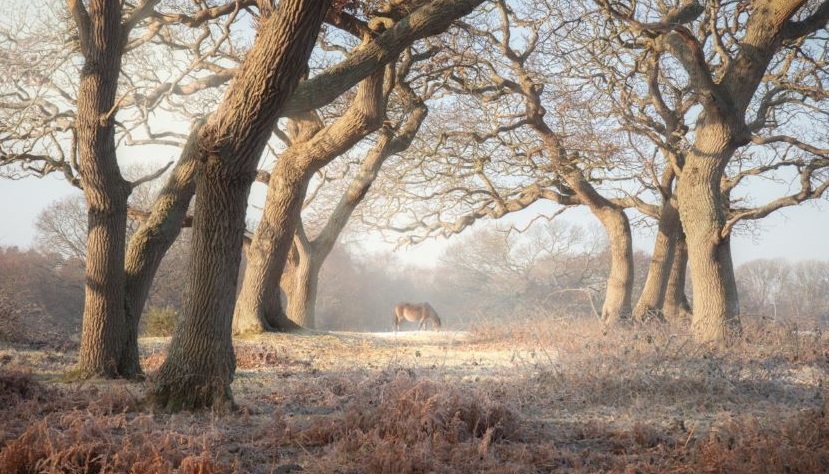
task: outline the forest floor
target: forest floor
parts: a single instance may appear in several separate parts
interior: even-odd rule
[[[546,320],[504,326],[482,325],[465,332],[335,333],[268,334],[236,340],[237,372],[232,388],[238,408],[230,413],[158,413],[142,401],[165,354],[169,338],[141,339],[142,364],[149,377],[145,382],[105,381],[64,382],[76,359],[77,352],[0,343],[0,472],[375,473],[688,472],[829,472],[829,335],[769,322],[747,322],[743,337],[728,347],[699,346],[683,331],[660,325],[606,329],[594,320]]]

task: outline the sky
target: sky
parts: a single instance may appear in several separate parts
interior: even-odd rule
[[[829,202],[825,199],[817,202],[807,203],[780,211],[766,218],[752,233],[742,232],[733,239],[732,251],[736,265],[759,258],[784,258],[792,261],[807,260],[829,260],[829,215]],[[38,213],[55,200],[80,192],[69,185],[57,175],[43,178],[27,178],[19,180],[0,179],[0,247],[16,246],[22,249],[32,247],[35,234],[34,224]],[[436,263],[447,244],[447,239],[436,239],[398,252],[402,262],[430,266]],[[594,225],[595,220],[585,209],[575,209],[567,212],[562,218],[571,223],[586,226]],[[641,229],[635,232],[635,247],[649,253],[653,240],[653,230]],[[364,250],[391,251],[393,246],[382,243],[378,238],[365,242]]]

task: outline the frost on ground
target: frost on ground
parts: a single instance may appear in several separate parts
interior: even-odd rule
[[[235,341],[238,368],[233,387],[238,409],[230,413],[163,414],[144,405],[143,396],[164,357],[168,339],[142,339],[142,363],[150,378],[144,384],[119,381],[61,382],[61,377],[75,362],[75,353],[8,345],[0,350],[0,472],[356,472],[829,472],[829,425],[826,414],[829,339],[821,332],[801,334],[781,325],[747,323],[744,339],[727,348],[699,346],[681,329],[659,326],[606,329],[593,320],[534,320],[508,326],[480,326],[464,331],[402,331],[398,333],[331,333],[267,334]]]

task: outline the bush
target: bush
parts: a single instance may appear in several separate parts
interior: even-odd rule
[[[77,345],[72,333],[56,327],[54,319],[40,306],[36,304],[26,303],[9,297],[4,290],[0,290],[0,342],[43,348],[49,348],[63,351],[75,349]]]
[[[144,327],[141,333],[142,337],[165,337],[172,336],[174,330],[179,320],[179,313],[170,307],[161,308],[153,306],[146,311],[144,318]]]
[[[10,299],[5,294],[0,294],[0,341],[9,342],[18,342],[19,334],[19,329],[21,309],[19,304]]]

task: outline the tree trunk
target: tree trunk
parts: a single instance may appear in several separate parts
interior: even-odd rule
[[[676,251],[676,242],[678,234],[682,230],[675,198],[671,197],[664,202],[659,218],[658,231],[647,276],[642,293],[633,311],[633,319],[640,321],[644,321],[652,315],[660,319],[664,319],[663,309],[669,278],[673,264]]]
[[[89,11],[84,10],[83,4],[70,4],[78,26],[84,60],[78,92],[76,125],[78,153],[88,211],[87,259],[85,297],[79,364],[79,371],[83,376],[130,377],[135,375],[131,367],[119,367],[119,358],[125,336],[124,297],[124,278],[123,265],[125,252],[127,201],[131,187],[122,177],[117,163],[114,136],[115,99],[122,55],[120,2],[108,2],[99,0],[89,2]]]
[[[190,295],[183,319],[176,329],[166,358],[158,372],[151,396],[157,405],[170,410],[222,407],[232,404],[231,384],[235,367],[231,337],[233,309],[243,240],[246,203],[258,160],[269,138],[273,124],[304,71],[329,2],[314,0],[283,0],[276,11],[261,24],[257,36],[219,108],[199,134],[200,147],[204,151],[203,164],[197,177],[192,259],[190,267]]]
[[[242,334],[253,334],[269,331],[290,331],[302,328],[292,322],[285,313],[279,282],[270,282],[255,293],[245,283],[249,265],[245,265],[244,271],[240,276],[240,288],[233,320],[233,333],[237,335]],[[290,169],[292,162],[290,156],[297,153],[301,146],[313,138],[323,127],[323,122],[315,110],[297,114],[289,119],[285,132],[290,139],[290,147],[282,155],[276,167],[284,166]],[[258,238],[255,232],[245,250],[248,264],[252,259],[253,251],[262,251],[263,243],[253,243]],[[311,174],[301,183],[301,199],[306,194]],[[254,306],[255,311],[247,310]],[[269,181],[275,177],[271,174]],[[266,207],[269,198],[266,196]],[[251,301],[251,297],[259,300]],[[273,173],[279,172],[274,168]],[[279,187],[285,183],[278,183]]]
[[[699,342],[721,341],[740,329],[739,306],[730,248],[730,237],[724,230],[724,202],[720,181],[727,165],[736,149],[751,141],[745,114],[760,85],[772,59],[785,41],[790,41],[825,25],[825,10],[799,21],[792,20],[807,2],[796,0],[767,0],[754,3],[745,25],[745,32],[734,55],[719,78],[713,78],[710,71],[695,54],[675,54],[693,78],[702,110],[696,126],[694,143],[684,165],[677,189],[680,217],[686,234],[693,287],[693,304],[692,333]]]
[[[314,328],[316,323],[315,310],[320,268],[325,256],[310,242],[303,236],[294,239],[295,243],[293,247],[296,259],[292,259],[290,273],[289,284],[287,288],[287,316],[294,323],[305,328]],[[297,233],[300,234],[304,232],[298,229]]]
[[[138,373],[129,366],[119,367],[119,359],[127,329],[124,316],[124,282],[123,263],[126,232],[127,191],[121,190],[105,194],[94,190],[94,186],[87,184],[85,191],[89,208],[88,215],[89,232],[87,242],[86,282],[81,342],[79,357],[79,370],[83,376],[132,377]],[[126,186],[109,186],[115,189]]]
[[[601,319],[607,324],[613,324],[621,320],[630,319],[633,282],[633,262],[632,239],[629,220],[623,209],[600,194],[584,176],[573,156],[569,154],[560,137],[544,122],[540,96],[529,77],[523,75],[522,84],[527,102],[527,113],[531,120],[530,124],[541,137],[553,163],[555,171],[575,193],[581,203],[588,206],[593,214],[598,218],[608,235],[611,266],[607,281],[606,294],[602,309]]]
[[[378,69],[395,59],[405,47],[417,39],[439,34],[449,27],[454,20],[467,14],[483,1],[480,0],[436,0],[425,4],[414,11],[403,21],[398,22],[374,40],[357,49],[353,57],[345,61],[342,67],[337,67],[306,82],[307,85],[319,85],[312,90],[303,87],[285,108],[294,113],[293,104],[327,103],[344,91],[341,83],[373,74],[377,85],[371,85],[367,78],[358,91],[358,95],[344,120],[338,120],[334,125],[319,133],[306,146],[305,155],[312,157],[313,164],[297,165],[296,170],[308,165],[319,168],[352,146],[363,137],[381,125],[383,117],[379,101],[381,95],[382,75]],[[265,275],[280,275],[284,269],[287,251],[292,239],[292,232],[285,232],[287,226],[293,228],[300,217],[290,217],[280,211],[271,213],[276,220],[264,225],[262,235],[254,237],[251,248],[259,242],[278,251],[272,258],[264,258],[273,269],[261,264],[249,264],[248,268],[234,319],[238,319],[234,333],[249,331],[258,332],[269,329],[262,323],[268,316],[268,311],[262,304],[266,299],[256,295],[257,291],[273,294],[278,288],[279,280],[274,278],[266,282]],[[254,250],[251,260],[257,259],[262,253]],[[260,225],[269,218],[266,212]],[[271,235],[265,235],[266,230],[273,231]],[[269,237],[271,243],[264,244]],[[275,180],[273,172],[271,182]]]
[[[608,324],[615,324],[621,320],[630,319],[633,281],[633,262],[632,239],[630,228],[629,219],[622,209],[608,207],[600,209],[591,209],[600,221],[608,234],[611,266],[607,281],[606,294],[601,316],[603,321]]]
[[[687,268],[688,255],[684,232],[680,230],[676,239],[673,261],[668,278],[663,306],[663,313],[666,319],[673,324],[680,324],[691,320],[691,309],[685,291]]]
[[[326,259],[359,203],[363,200],[377,176],[383,164],[388,157],[404,151],[409,147],[428,113],[428,109],[402,80],[397,84],[402,96],[406,98],[411,112],[403,125],[394,133],[390,127],[383,127],[377,142],[363,162],[357,175],[337,204],[319,235],[310,243],[300,222],[296,234],[288,267],[283,274],[281,284],[287,295],[288,301],[288,317],[294,322],[304,327],[312,327],[315,323],[315,308],[320,271]]]
[[[687,235],[688,253],[691,269],[694,308],[692,323],[692,332],[698,341],[703,342],[723,340],[729,335],[731,329],[739,329],[739,306],[736,297],[736,282],[731,261],[729,237],[721,235],[725,223],[720,186],[720,181],[725,168],[735,149],[733,136],[724,124],[699,124],[694,149],[687,157],[677,189],[680,215],[684,231]]]
[[[310,179],[316,171],[349,149],[381,125],[385,106],[382,94],[384,71],[380,70],[367,78],[360,84],[357,95],[346,113],[331,125],[319,131],[306,141],[294,144],[280,156],[270,177],[268,193],[260,222],[253,237],[248,253],[248,263],[234,316],[234,334],[254,333],[273,329],[274,324],[268,324],[269,320],[279,321],[283,318],[281,308],[268,307],[267,302],[270,296],[279,290],[280,277],[284,269],[296,228],[301,218],[301,209]],[[296,327],[296,321],[287,320],[278,327],[285,330],[284,323]]]
[[[178,161],[160,194],[156,199],[149,216],[141,225],[129,241],[124,269],[126,274],[125,313],[128,334],[119,362],[119,367],[129,368],[136,373],[141,373],[137,341],[139,324],[151,286],[160,264],[164,256],[179,235],[191,200],[195,190],[195,178],[200,150],[197,143],[198,131],[201,125],[197,125],[191,133]]]
[[[262,217],[251,242],[247,255],[248,261],[241,289],[237,301],[233,319],[233,334],[248,334],[279,329],[288,330],[296,327],[285,327],[279,300],[275,295],[280,291],[279,282],[290,249],[290,245],[300,214],[308,183],[315,170],[309,169],[303,170],[295,168],[287,152],[280,156],[272,173]]]
[[[185,319],[177,328],[167,357],[158,374],[159,383],[154,394],[157,402],[166,409],[174,411],[203,407],[221,407],[232,400],[230,386],[235,368],[235,360],[231,340],[229,317],[232,313],[238,268],[240,262],[245,213],[250,184],[228,175],[216,159],[203,167],[197,180],[197,200],[194,221],[193,255],[199,258],[193,258],[190,267],[190,285],[192,297],[186,302]],[[217,219],[216,216],[233,216],[233,219]]]

